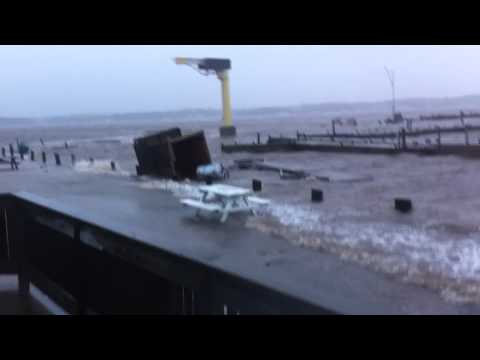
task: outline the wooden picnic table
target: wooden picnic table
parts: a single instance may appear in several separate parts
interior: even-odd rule
[[[230,213],[248,211],[255,214],[248,201],[248,197],[252,194],[252,190],[221,184],[202,186],[198,190],[203,193],[202,203],[215,202],[222,204],[221,205],[220,213],[222,214],[221,222],[225,222],[227,219]]]
[[[181,204],[198,209],[197,210],[197,216],[200,211],[215,212],[221,214],[221,223],[225,222],[231,213],[240,212],[250,212],[254,215],[256,214],[254,209],[252,208],[251,203],[254,203],[258,205],[266,205],[268,201],[250,196],[252,192],[251,190],[228,185],[218,184],[214,185],[200,186],[199,190],[203,195],[201,200],[189,199],[183,199]]]

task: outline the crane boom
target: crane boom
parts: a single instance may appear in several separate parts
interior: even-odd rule
[[[201,61],[201,59],[188,58],[184,57],[178,57],[174,59],[174,60],[177,65],[198,65]]]

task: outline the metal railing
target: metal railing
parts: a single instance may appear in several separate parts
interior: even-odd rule
[[[264,283],[200,263],[130,237],[101,225],[80,219],[68,213],[50,207],[35,200],[13,195],[0,195],[0,209],[3,215],[0,224],[0,264],[4,264],[0,272],[18,272],[21,295],[28,296],[30,282],[69,313],[76,314],[195,314],[328,314],[332,312],[294,294],[286,294],[273,288],[270,284]]]

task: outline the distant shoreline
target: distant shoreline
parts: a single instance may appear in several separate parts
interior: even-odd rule
[[[182,109],[169,111],[146,111],[115,113],[104,113],[78,114],[51,116],[20,117],[10,116],[0,116],[0,126],[7,123],[13,123],[29,125],[47,123],[54,124],[58,123],[99,121],[104,122],[139,121],[148,121],[164,119],[179,120],[195,120],[204,121],[221,117],[221,111],[217,109]],[[286,117],[298,115],[314,115],[337,116],[350,114],[354,116],[358,114],[372,114],[389,116],[391,109],[391,100],[368,102],[335,102],[286,106],[269,106],[234,110],[234,116],[238,118],[273,117]],[[417,98],[401,99],[397,101],[397,109],[404,113],[415,113],[422,114],[464,111],[480,111],[480,95],[469,95],[465,96],[446,98]]]

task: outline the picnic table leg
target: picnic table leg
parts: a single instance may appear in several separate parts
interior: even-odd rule
[[[222,210],[222,215],[221,220],[220,218],[221,223],[225,223],[229,215],[229,212],[232,206],[231,202],[229,201],[227,201],[226,204]]]
[[[252,208],[251,208],[249,203],[247,197],[244,197],[243,199],[245,203],[245,204],[250,211],[252,215],[256,216],[257,215],[255,210]]]

